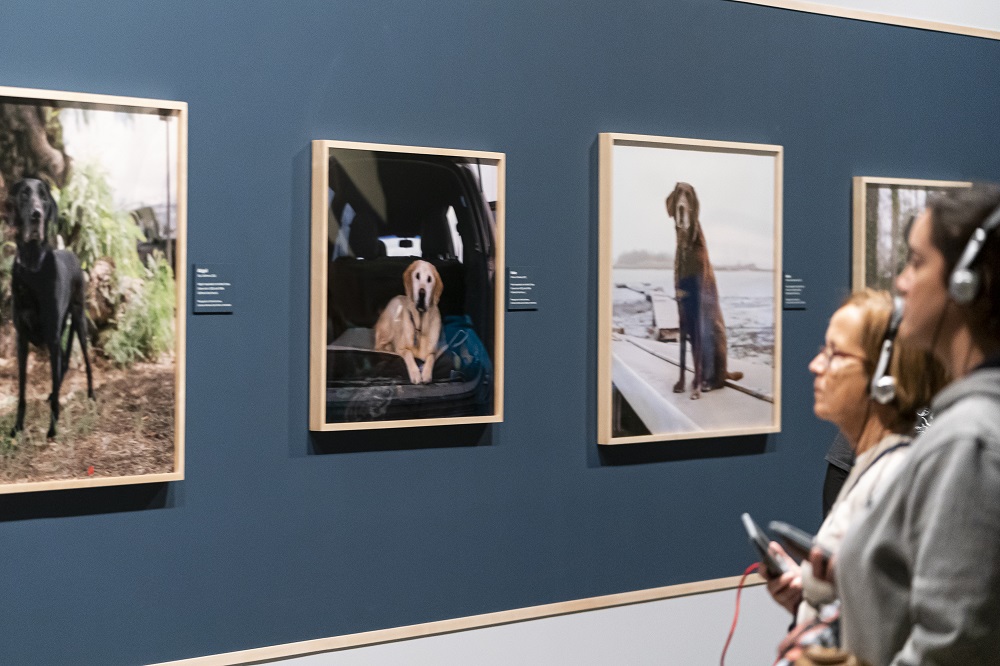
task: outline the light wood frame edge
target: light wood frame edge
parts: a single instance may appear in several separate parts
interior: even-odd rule
[[[729,577],[667,586],[496,612],[426,623],[244,650],[159,663],[153,666],[241,666],[348,649],[485,628],[579,613],[734,589],[738,587],[741,576]],[[752,574],[743,587],[760,585],[765,581],[757,574]]]
[[[597,409],[598,419],[597,442],[602,445],[622,443],[635,438],[613,438],[612,433],[612,368],[611,345],[612,300],[611,295],[612,269],[612,252],[611,233],[613,202],[612,172],[615,135],[601,132],[598,139],[598,205],[599,224],[598,241],[599,245],[598,260],[599,271],[598,286],[598,372]]]
[[[57,102],[65,102],[77,104],[89,104],[113,107],[148,108],[163,109],[187,113],[188,107],[186,102],[179,101],[78,92],[35,89],[16,87],[0,86],[0,97],[8,97]]]
[[[483,423],[503,422],[505,366],[505,340],[506,286],[508,277],[506,263],[506,153],[491,153],[497,164],[497,199],[494,214],[495,231],[494,238],[494,353],[493,365],[494,375],[494,414],[481,418]],[[474,421],[465,420],[466,424]]]
[[[1000,40],[1000,31],[956,24],[841,7],[832,6],[821,3],[798,0],[730,0],[730,1],[835,17],[933,31],[994,40]]]
[[[314,140],[312,144],[311,227],[310,261],[311,269],[310,296],[310,399],[309,425],[311,430],[323,430],[326,418],[325,380],[327,356],[325,352],[327,309],[327,301],[324,297],[328,277],[326,260],[328,229],[328,215],[326,201],[329,173],[329,148],[326,141]]]
[[[176,305],[175,326],[175,339],[174,471],[154,474],[0,484],[0,495],[6,494],[167,482],[183,480],[185,463],[186,367],[187,237],[188,104],[182,101],[166,100],[0,86],[0,98],[18,98],[30,101],[92,105],[112,108],[116,110],[143,109],[165,110],[178,119],[177,136],[177,163],[176,167],[177,197],[176,205],[177,241],[175,275]]]
[[[783,221],[783,146],[777,145],[619,133],[599,133],[599,223],[598,376],[597,405],[598,415],[597,444],[605,446],[777,433],[781,431],[781,373],[782,315],[781,288],[783,272],[782,253]],[[774,305],[775,339],[773,420],[769,426],[620,437],[611,437],[611,312],[611,264],[612,254],[611,239],[613,182],[612,171],[612,151],[616,144],[625,144],[702,149],[773,156],[775,160],[774,241]]]
[[[494,423],[503,422],[504,374],[504,336],[505,316],[504,297],[506,281],[505,246],[506,182],[506,154],[497,152],[332,140],[313,140],[312,145],[310,324],[310,370],[309,427],[311,431],[326,432]],[[328,215],[326,199],[329,164],[328,156],[330,148],[340,148],[479,159],[497,162],[497,198],[495,214],[494,265],[494,383],[493,414],[481,416],[436,418],[365,422],[327,423],[324,385],[326,373],[326,330],[327,304],[324,295],[328,278],[326,259],[326,243],[328,235]]]
[[[866,212],[867,185],[898,185],[931,189],[938,188],[965,188],[973,186],[971,181],[953,181],[921,179],[856,176],[852,178],[852,292],[865,288],[865,273],[867,228],[865,216]]]
[[[177,240],[175,277],[176,301],[175,329],[176,341],[175,376],[175,474],[179,480],[184,478],[186,450],[186,340],[188,267],[187,258],[187,243],[188,147],[188,109],[186,103],[179,103],[180,107],[176,112],[178,116],[177,203]]]
[[[775,335],[774,348],[774,420],[772,432],[780,432],[782,420],[782,370],[783,348],[783,244],[783,186],[784,150],[782,146],[774,146],[775,152],[774,179],[775,187],[774,214],[775,218],[774,255],[774,291],[775,295],[774,312]]]

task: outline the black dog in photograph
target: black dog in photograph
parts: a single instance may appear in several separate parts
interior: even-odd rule
[[[673,389],[676,394],[684,391],[686,363],[685,356],[686,340],[690,341],[694,377],[692,383],[691,399],[700,399],[701,392],[723,387],[726,379],[737,380],[743,378],[743,372],[727,372],[727,334],[719,299],[716,280],[699,219],[699,202],[694,189],[690,184],[679,182],[666,200],[666,208],[669,216],[675,220],[676,248],[674,269],[675,291],[679,314],[680,376]]]
[[[37,178],[23,178],[11,188],[7,204],[9,218],[16,232],[16,251],[11,283],[18,366],[18,404],[16,420],[11,436],[24,429],[27,360],[29,343],[48,349],[51,369],[52,389],[49,399],[51,406],[50,426],[46,436],[54,438],[59,414],[59,391],[69,363],[74,333],[79,340],[86,368],[88,397],[94,399],[92,372],[88,351],[84,277],[79,260],[71,251],[52,248],[50,237],[54,236],[58,208],[47,183]],[[65,349],[61,349],[61,339],[68,325],[69,334]]]

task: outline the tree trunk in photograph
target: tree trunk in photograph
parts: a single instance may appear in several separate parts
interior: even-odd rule
[[[6,199],[8,187],[26,175],[46,177],[59,188],[65,184],[69,171],[70,161],[62,144],[62,127],[57,110],[30,104],[0,104],[0,199]]]
[[[890,235],[891,244],[889,255],[889,261],[890,265],[887,267],[890,273],[888,277],[888,282],[884,283],[880,278],[878,288],[891,289],[893,277],[892,272],[892,263],[895,257],[894,247],[899,236],[901,223],[900,219],[901,211],[899,186],[894,186],[891,188],[892,196],[892,223]]]
[[[61,186],[65,184],[69,171],[70,159],[65,152],[62,140],[62,127],[57,110],[29,104],[0,104],[0,218],[6,217],[5,207],[1,204],[7,200],[8,188],[26,175],[48,178],[54,185]],[[11,310],[10,274],[13,261],[13,251],[5,251],[0,256],[0,324],[9,321]],[[10,341],[0,339],[0,356],[13,352],[8,343],[12,344],[12,337]],[[4,233],[0,233],[0,239],[4,239]]]
[[[867,232],[865,240],[865,284],[870,286],[878,283],[878,238],[880,227],[878,220],[880,193],[880,186],[868,186],[865,201],[865,220],[871,223],[866,225]]]

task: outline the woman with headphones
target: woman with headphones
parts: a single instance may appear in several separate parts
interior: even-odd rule
[[[933,353],[954,380],[932,401],[933,423],[914,441],[896,479],[881,498],[847,532],[833,564],[842,605],[841,619],[843,646],[864,661],[875,665],[958,664],[1000,664],[1000,232],[1000,187],[978,186],[937,199],[915,221],[909,233],[909,259],[896,284],[906,306],[898,334],[900,340]]]
[[[944,385],[944,371],[931,355],[903,343],[893,345],[901,313],[888,292],[869,290],[855,292],[832,316],[826,332],[824,344],[808,366],[814,377],[814,411],[816,416],[837,426],[858,458],[815,538],[815,544],[832,553],[837,552],[847,529],[867,507],[885,492],[906,454],[918,411],[928,405],[934,393]],[[809,561],[797,566],[776,542],[769,546],[777,556],[785,558],[789,571],[778,577],[769,578],[765,570],[761,574],[768,579],[768,590],[777,602],[796,615],[796,624],[802,626],[816,618],[820,606],[836,599],[833,587],[812,577]]]

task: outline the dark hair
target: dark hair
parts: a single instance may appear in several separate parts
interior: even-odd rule
[[[929,204],[932,243],[944,257],[946,270],[943,280],[947,281],[973,233],[1000,205],[1000,186],[989,184],[977,184],[970,188],[954,190],[933,199]],[[972,267],[980,276],[980,289],[975,299],[968,307],[969,321],[975,335],[984,335],[1000,339],[1000,229],[995,229],[989,236]]]

